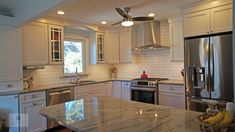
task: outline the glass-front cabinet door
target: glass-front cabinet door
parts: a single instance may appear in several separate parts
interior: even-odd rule
[[[64,38],[63,31],[64,33],[63,28],[62,26],[61,26],[49,25],[49,56],[50,64],[63,64],[63,44]]]
[[[105,63],[105,47],[104,38],[104,34],[102,33],[97,33],[96,36],[97,41],[96,39],[97,45],[97,59],[98,63]]]

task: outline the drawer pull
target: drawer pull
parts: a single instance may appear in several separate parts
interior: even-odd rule
[[[170,87],[170,90],[174,90],[173,87]]]
[[[32,95],[32,97],[33,99],[39,97],[36,95]]]
[[[7,88],[10,88],[15,87],[11,84],[7,84]]]
[[[35,106],[40,104],[38,103],[33,102],[32,105]]]

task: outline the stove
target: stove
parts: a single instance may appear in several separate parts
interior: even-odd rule
[[[145,79],[137,78],[138,79],[133,79],[131,82],[131,99],[132,101],[136,101],[145,103],[158,104],[158,94],[157,89],[158,91],[158,82],[162,80],[167,80],[167,78],[149,78]]]

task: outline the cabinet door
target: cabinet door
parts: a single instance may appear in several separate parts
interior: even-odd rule
[[[232,31],[232,4],[230,4],[228,5],[214,8],[210,10],[211,22],[211,33],[216,33],[221,32]]]
[[[118,33],[114,32],[115,33],[107,33],[105,39],[106,37],[106,43],[105,41],[106,45],[107,61],[109,63],[119,63],[119,40]]]
[[[177,22],[173,22],[169,24],[170,28],[170,36],[171,52],[171,60],[174,61],[183,61],[184,57],[184,45],[183,30],[183,26],[182,21],[175,21]]]
[[[120,63],[127,63],[132,61],[131,58],[131,31],[127,31],[125,32],[120,32],[119,35],[120,53]]]
[[[46,24],[38,23],[32,23],[27,25],[22,28],[22,32],[23,52],[23,65],[26,66],[40,65],[44,65],[48,63],[48,41],[47,26]]]
[[[46,124],[47,126],[46,119],[46,118],[40,115],[39,112],[42,108],[46,107],[46,101],[44,100],[40,101],[36,101],[31,103],[21,104],[20,112],[21,114],[21,125],[25,126],[26,127],[22,127],[22,132],[37,132],[46,130]]]
[[[208,34],[210,30],[210,19],[209,10],[203,10],[205,11],[194,12],[196,13],[185,14],[184,17],[184,35],[185,37],[201,35]]]
[[[22,71],[21,54],[20,49],[21,51],[20,42],[19,30],[10,28],[2,27],[0,25],[0,42],[1,40],[0,49],[0,63],[1,61],[0,68],[0,81],[18,81],[22,79]]]
[[[113,88],[113,97],[115,98],[122,99],[122,89],[121,82],[119,81],[114,81]]]
[[[111,97],[113,97],[113,82],[107,82],[106,85],[106,96]]]
[[[180,94],[166,93],[159,93],[159,105],[172,107],[181,109],[185,109],[185,98],[184,94]]]
[[[129,101],[130,99],[130,82],[122,82],[122,99]]]

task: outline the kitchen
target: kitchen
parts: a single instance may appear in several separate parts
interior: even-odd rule
[[[228,0],[212,1],[202,1],[194,0],[186,2],[181,0],[177,1],[158,2],[140,1],[134,3],[131,1],[121,2],[107,2],[107,5],[99,6],[92,10],[77,5],[85,5],[90,8],[95,5],[99,5],[99,2],[73,1],[68,2],[60,1],[42,2],[38,5],[32,2],[27,1],[27,5],[16,7],[32,6],[32,12],[28,13],[26,8],[13,13],[2,10],[1,23],[3,29],[9,27],[19,27],[20,32],[11,32],[1,36],[2,42],[9,43],[15,43],[14,47],[1,45],[2,60],[1,69],[1,93],[2,97],[10,97],[14,99],[16,103],[13,113],[19,111],[19,125],[22,125],[19,131],[42,131],[50,128],[47,120],[39,114],[40,110],[49,105],[63,103],[72,99],[79,99],[91,96],[107,96],[127,100],[134,100],[143,102],[149,99],[151,103],[163,106],[169,106],[181,109],[189,109],[189,102],[185,96],[186,92],[184,84],[184,78],[181,74],[184,68],[184,37],[198,36],[223,32],[232,31],[232,1]],[[153,46],[149,48],[144,48],[145,40],[148,40],[148,34],[151,30],[141,22],[135,21],[133,28],[125,28],[121,26],[121,23],[111,27],[111,25],[122,20],[122,16],[114,8],[118,8],[124,11],[128,11],[130,16],[146,16],[151,13],[151,9],[159,8],[159,10],[153,10],[156,16],[153,17],[156,21],[151,24],[156,26],[155,33],[158,42],[155,44],[160,44],[161,48],[156,48]],[[132,91],[138,84],[148,87],[158,87],[158,91],[150,94]],[[144,69],[150,80],[138,80]],[[1,108],[7,104],[9,99],[1,99]],[[72,59],[80,62],[78,67],[71,63]],[[56,10],[64,10],[65,14],[61,15],[56,14]],[[79,60],[73,57],[75,54],[81,56]],[[99,24],[103,20],[107,21],[106,25]],[[143,94],[148,95],[148,99],[140,98],[145,96]],[[220,14],[222,9],[227,14]],[[79,45],[74,50],[71,46]],[[209,16],[214,16],[215,19],[211,20]],[[206,33],[211,30],[215,33]],[[23,87],[31,87],[23,90]],[[17,125],[13,128],[20,128]],[[105,13],[103,8],[107,8]],[[213,15],[213,11],[218,13]],[[196,15],[201,17],[196,19]],[[5,56],[9,56],[6,61]],[[73,93],[69,99],[70,93]],[[13,129],[9,131],[18,131]],[[74,18],[78,14],[78,18]],[[170,80],[163,80],[166,78]]]

